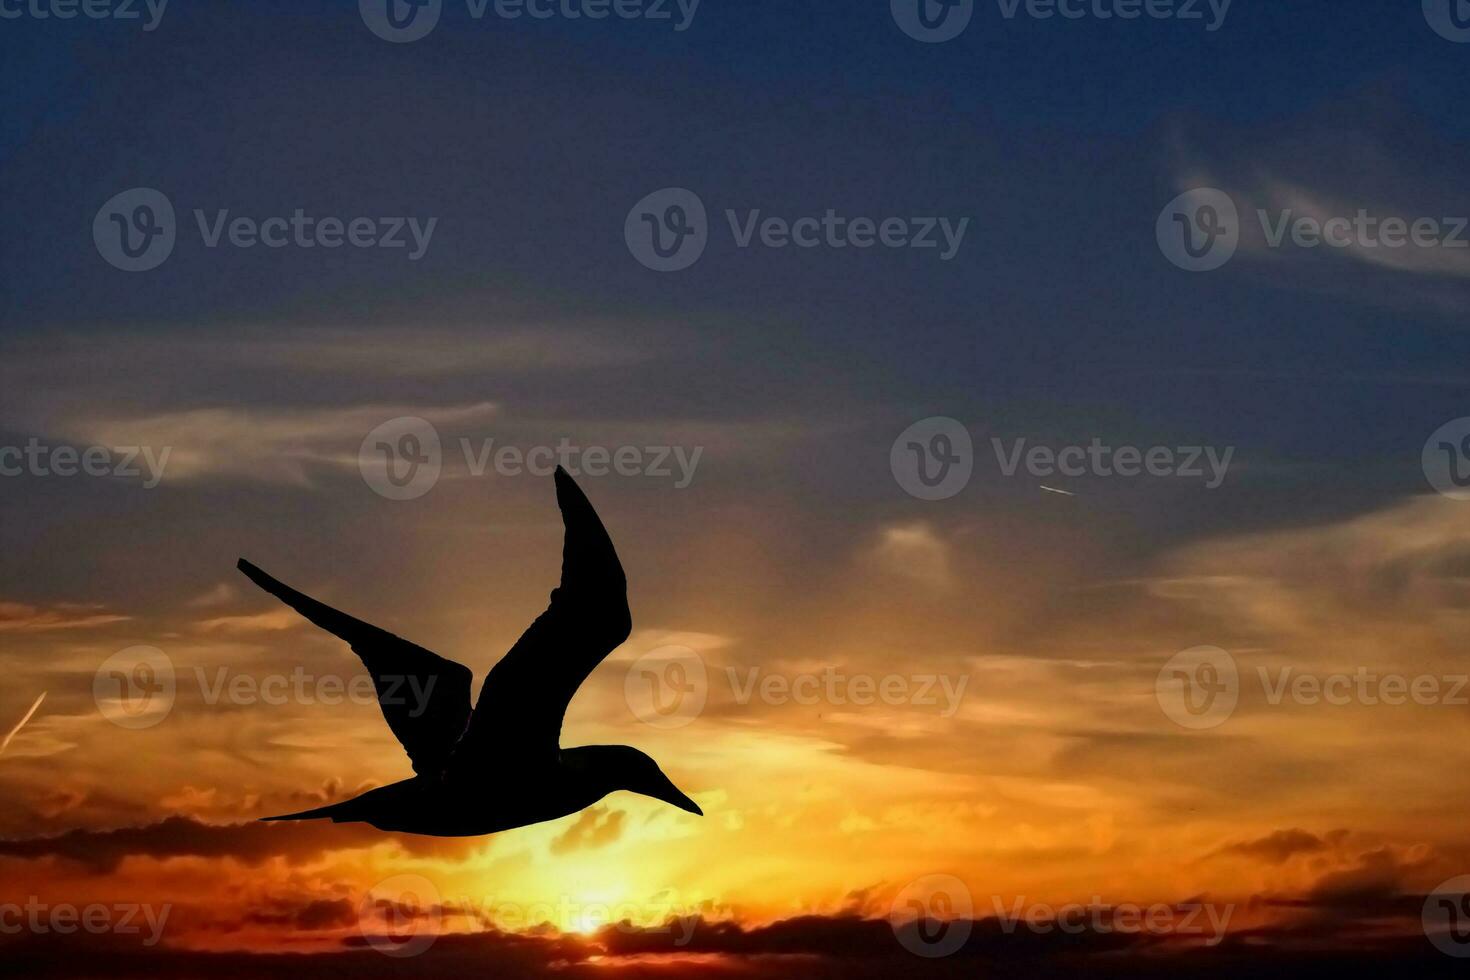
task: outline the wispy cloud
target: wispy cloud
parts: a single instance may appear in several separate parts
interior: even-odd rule
[[[0,602],[0,633],[36,633],[93,627],[126,621],[131,617],[101,611],[102,607],[93,605],[61,604],[46,608],[16,602]]]
[[[598,805],[583,811],[572,825],[562,834],[550,841],[550,849],[553,854],[564,854],[579,850],[600,848],[615,841],[621,836],[625,812],[618,810],[611,810],[605,805]]]
[[[196,629],[206,632],[278,632],[299,627],[303,621],[299,615],[290,609],[280,609],[254,614],[222,616],[203,620],[195,624]]]
[[[407,416],[422,417],[437,427],[483,426],[496,416],[497,406],[484,402],[445,407],[409,405],[362,405],[339,408],[268,409],[207,408],[140,417],[113,417],[76,420],[65,425],[62,435],[82,443],[111,446],[126,445],[171,448],[165,476],[169,481],[222,477],[310,486],[313,467],[356,468],[361,441],[376,427],[391,419]]]
[[[873,554],[880,567],[895,574],[909,578],[928,586],[944,589],[952,584],[950,545],[925,521],[908,524],[891,526],[881,530]]]

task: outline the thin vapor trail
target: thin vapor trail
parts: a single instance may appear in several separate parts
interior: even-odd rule
[[[31,719],[37,711],[44,700],[47,693],[43,691],[19,722],[0,742],[0,756],[4,753],[14,738]]]

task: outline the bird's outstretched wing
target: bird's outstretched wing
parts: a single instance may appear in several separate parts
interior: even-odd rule
[[[241,558],[237,567],[253,582],[288,605],[312,623],[348,642],[372,677],[384,717],[409,756],[416,774],[426,775],[442,771],[457,741],[464,733],[470,717],[471,670],[461,664],[446,659],[382,629],[345,614],[287,586]]]
[[[468,776],[490,769],[524,765],[548,765],[556,760],[563,715],[573,695],[594,668],[629,636],[631,625],[625,575],[608,534],[589,501],[568,474],[558,466],[553,477],[564,526],[564,546],[560,585],[551,593],[550,604],[485,678],[469,728],[457,749],[450,768],[453,774]]]

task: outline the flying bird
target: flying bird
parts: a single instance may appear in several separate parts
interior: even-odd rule
[[[471,671],[466,667],[297,592],[241,558],[237,567],[252,581],[315,624],[349,643],[372,677],[384,717],[412,763],[415,776],[324,807],[263,819],[363,822],[382,830],[445,837],[478,836],[554,819],[580,811],[619,789],[645,795],[701,816],[703,811],[645,753],[623,744],[560,748],[560,731],[567,704],[590,672],[630,635],[631,623],[624,572],[609,536],[587,497],[560,466],[553,477],[565,531],[561,577],[546,609],[486,676],[472,712],[470,704]]]
[[[46,697],[46,692],[42,692],[27,712],[8,734],[0,742],[0,754],[4,753],[16,736],[33,717]]]

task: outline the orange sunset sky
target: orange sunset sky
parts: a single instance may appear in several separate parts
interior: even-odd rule
[[[0,32],[0,711],[0,971],[59,980],[439,976],[1028,976],[1443,975],[1462,966],[1470,887],[1470,489],[1470,251],[1453,244],[1470,144],[1462,93],[1469,32],[1436,4],[1200,3],[1207,21],[1158,16],[1032,15],[1033,4],[922,4],[973,15],[954,37],[925,35],[914,0],[703,0],[674,18],[508,17],[464,3],[172,0],[157,24],[6,13]],[[628,744],[653,756],[704,816],[622,791],[566,818],[478,838],[435,840],[352,825],[260,823],[410,776],[353,652],[241,578],[236,560],[472,668],[478,683],[541,611],[558,579],[562,532],[548,463],[560,452],[608,528],[627,573],[633,630],[571,701],[562,745]],[[1431,241],[1319,243],[1285,230],[1363,214],[1445,233]],[[429,228],[416,247],[251,237],[299,213],[315,227]],[[379,442],[416,455],[438,442],[411,493],[387,480]],[[423,37],[385,36],[384,4],[443,15]],[[1127,470],[1156,452],[1206,469]],[[945,248],[918,245],[921,228],[949,229]],[[1199,266],[1191,214],[1215,251]],[[651,235],[678,240],[673,269]],[[779,230],[824,226],[807,245]],[[929,464],[956,480],[931,494]]]

